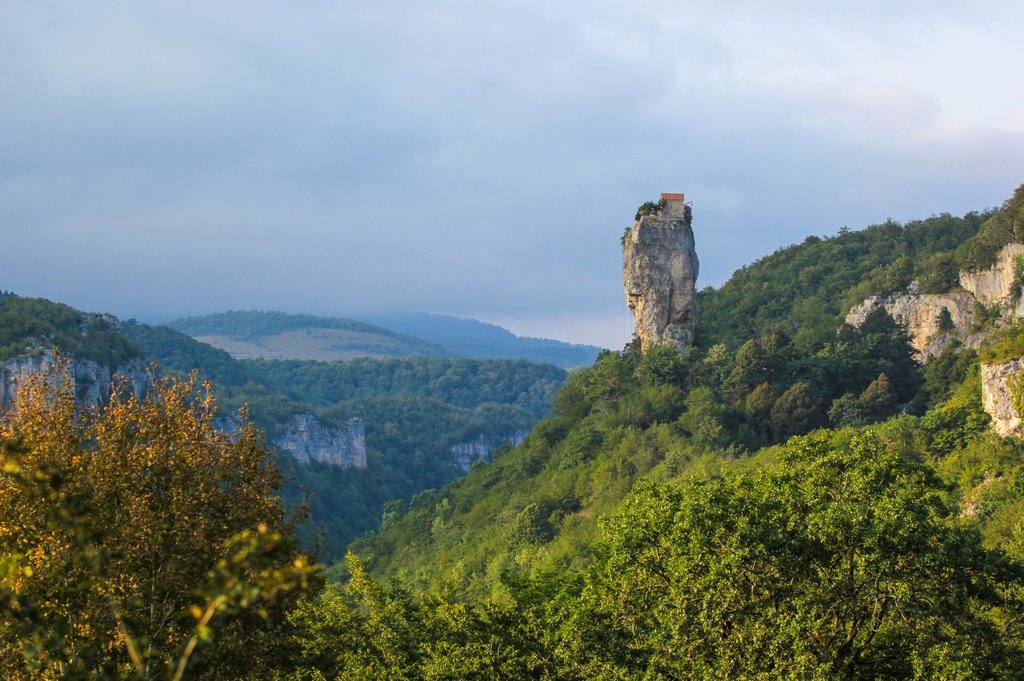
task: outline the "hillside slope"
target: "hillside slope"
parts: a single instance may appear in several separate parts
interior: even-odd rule
[[[947,274],[959,250],[1018,210],[1019,191],[999,212],[956,217],[945,215],[903,225],[888,223],[826,239],[810,238],[742,269],[720,289],[703,291],[697,346],[684,352],[662,347],[642,354],[636,346],[600,356],[592,368],[575,373],[555,398],[555,415],[539,424],[522,445],[446,488],[414,499],[401,519],[353,547],[377,575],[399,578],[419,591],[452,591],[477,599],[507,594],[509,579],[568,573],[590,564],[600,535],[599,519],[616,513],[639,480],[665,481],[773,466],[779,444],[817,429],[865,429],[877,424],[946,476],[962,498],[982,498],[987,511],[976,518],[991,541],[1003,541],[1024,511],[1024,495],[996,482],[979,493],[985,472],[965,463],[972,458],[1004,461],[1022,449],[1018,442],[1000,442],[989,433],[980,397],[976,352],[952,347],[926,366],[918,364],[905,331],[883,312],[871,315],[858,329],[842,326],[842,314],[868,294],[901,290],[915,278],[930,287],[954,286]],[[1011,466],[1024,475],[1023,456]]]
[[[857,231],[844,230],[830,238],[808,237],[800,244],[783,248],[739,270],[719,289],[706,288],[700,292],[700,312],[697,331],[698,343],[705,348],[722,341],[734,349],[751,337],[777,328],[811,344],[830,340],[849,308],[870,295],[884,295],[904,289],[913,280],[919,280],[925,293],[944,290],[955,284],[958,247],[969,242],[998,212],[969,213],[961,217],[945,214],[901,225],[892,221]]]
[[[445,346],[466,357],[491,358],[526,359],[530,361],[551,363],[562,368],[590,365],[602,349],[596,346],[570,343],[544,338],[521,337],[498,325],[446,315],[422,313],[396,313],[366,317],[370,322]]]
[[[230,410],[244,407],[273,442],[297,414],[312,414],[326,427],[342,427],[355,416],[365,424],[367,470],[345,469],[320,464],[298,465],[285,455],[279,458],[290,480],[284,491],[291,502],[300,502],[303,488],[314,495],[309,499],[312,522],[324,530],[325,556],[335,557],[349,541],[378,527],[385,504],[395,499],[407,499],[425,489],[440,487],[463,474],[475,458],[517,438],[547,413],[555,391],[565,380],[565,372],[553,366],[516,360],[447,359],[420,357],[374,359],[360,358],[348,361],[242,360],[172,329],[125,322],[123,332],[166,370],[184,373],[196,368],[219,388],[222,403]],[[472,460],[456,448],[473,443]],[[308,538],[316,528],[310,526],[305,533]]]
[[[346,319],[287,314],[280,312],[232,311],[198,317],[183,318],[169,322],[167,326],[192,336],[200,341],[225,350],[237,358],[291,359],[329,361],[350,359],[357,357],[402,357],[406,356],[457,357],[458,353],[434,343],[363,322]]]

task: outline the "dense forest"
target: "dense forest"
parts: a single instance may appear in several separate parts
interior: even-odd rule
[[[909,678],[1011,678],[1020,667],[1024,530],[1024,445],[992,434],[981,398],[979,351],[954,345],[924,366],[916,360],[905,331],[880,309],[856,329],[842,325],[842,314],[864,296],[900,291],[914,281],[927,290],[950,290],[949,268],[990,265],[999,249],[1011,241],[1024,194],[1021,190],[997,212],[931,218],[903,226],[891,223],[783,249],[737,273],[722,289],[703,291],[697,346],[682,352],[670,347],[602,354],[593,367],[573,374],[556,397],[553,415],[536,426],[524,444],[440,491],[418,497],[377,535],[353,545],[348,586],[325,596],[321,608],[342,610],[374,640],[386,640],[401,626],[447,642],[465,667],[508,664],[518,675],[560,678]],[[397,662],[391,668],[367,658],[307,662],[329,675],[376,668],[427,679],[440,662],[436,645],[361,652]],[[993,358],[1020,357],[1024,326],[1012,325],[992,335],[980,355]],[[382,615],[387,605],[400,609],[412,625]],[[484,651],[500,645],[517,653],[488,658]],[[392,585],[367,591],[375,578]],[[461,629],[448,620],[461,610]]]
[[[140,347],[119,334],[110,317],[84,313],[68,306],[41,299],[19,297],[10,292],[0,296],[0,361],[29,352],[43,352],[52,347],[59,347],[65,352],[84,359],[92,360],[111,368],[121,366],[132,359],[142,358],[144,354]]]
[[[379,527],[386,504],[444,485],[465,472],[455,464],[451,447],[483,436],[499,442],[513,432],[525,431],[548,412],[554,393],[565,379],[565,372],[553,366],[516,360],[443,359],[423,357],[369,359],[329,362],[286,360],[236,360],[226,353],[169,328],[126,322],[123,331],[166,371],[182,377],[196,367],[217,386],[224,411],[232,413],[244,407],[251,418],[272,440],[295,414],[312,413],[327,426],[340,426],[353,417],[360,417],[366,426],[367,470],[343,469],[327,464],[298,464],[285,453],[278,457],[287,474],[283,493],[290,505],[308,503],[311,521],[299,529],[306,542],[319,541],[324,558],[339,557],[346,543]]]
[[[247,631],[261,642],[248,673],[263,679],[617,679],[827,678],[1013,679],[1024,669],[1024,439],[995,435],[982,402],[981,364],[1024,357],[1024,321],[980,315],[988,339],[977,349],[954,344],[922,365],[904,329],[880,308],[855,329],[842,323],[845,311],[864,296],[906,290],[946,291],[958,286],[951,272],[990,265],[1024,218],[1024,187],[997,211],[881,225],[787,247],[740,271],[719,290],[704,290],[696,345],[604,352],[591,367],[572,372],[554,397],[552,410],[517,447],[505,449],[458,480],[385,505],[380,532],[358,540],[324,585],[289,542],[295,530],[276,509],[271,530],[231,540],[252,547],[205,570],[221,577],[189,609],[183,601],[173,634],[150,634],[153,652],[144,660],[129,644],[154,623],[135,587],[149,564],[115,560],[109,543],[82,530],[99,511],[69,502],[101,490],[111,499],[130,498],[114,476],[79,477],[66,495],[47,474],[31,476],[35,450],[57,461],[61,452],[121,446],[127,433],[174,439],[175,428],[130,426],[169,410],[150,408],[100,413],[85,421],[80,436],[56,440],[29,418],[5,429],[5,494],[31,494],[61,512],[33,517],[33,533],[2,533],[6,621],[1,662],[6,670],[58,677],[61,669],[113,669],[126,676],[179,667],[204,678],[232,678],[230,665]],[[415,390],[388,399],[341,391],[331,381],[356,367],[331,367],[322,385],[315,366],[252,362],[239,364],[229,393],[260,380],[269,391],[277,371],[326,402],[322,413],[345,419],[355,398],[396,419],[432,421],[417,406],[434,394]],[[84,608],[98,619],[92,635],[61,620],[64,595],[45,580],[58,568],[41,557],[63,536]],[[464,384],[510,397],[499,409],[531,409],[532,398],[515,379],[473,382],[473,372],[458,370],[451,385],[441,378],[433,388],[458,401]],[[375,367],[366,380],[398,391],[408,367]],[[62,404],[52,381],[41,381],[34,404]],[[224,529],[207,537],[208,555],[223,556]],[[216,598],[227,605],[223,622],[202,619]],[[192,394],[196,387],[170,383],[154,397]],[[229,469],[214,514],[232,499]],[[1010,386],[1016,408],[1024,410],[1024,380]],[[24,412],[56,420],[68,411],[49,407]],[[189,440],[226,449],[236,444],[206,436]],[[160,537],[174,537],[179,525],[163,517]],[[262,503],[275,481],[264,480],[252,503]],[[247,601],[226,585],[250,584]],[[184,401],[201,415],[210,403]],[[275,549],[260,553],[268,532]],[[269,604],[261,626],[259,600]],[[251,466],[257,457],[232,459]]]

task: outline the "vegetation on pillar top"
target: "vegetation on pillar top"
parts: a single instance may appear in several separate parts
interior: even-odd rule
[[[660,214],[668,204],[667,198],[661,198],[656,202],[652,201],[648,201],[640,205],[635,216],[635,220],[640,220],[643,216]]]

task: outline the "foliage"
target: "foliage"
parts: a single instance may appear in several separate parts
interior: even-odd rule
[[[491,466],[478,470],[380,533],[353,545],[377,575],[399,576],[415,587],[436,590],[449,585],[477,596],[490,593],[501,571],[555,570],[588,554],[599,514],[613,510],[642,475],[660,467],[670,474],[686,469],[696,461],[734,456],[802,434],[826,424],[831,404],[850,392],[857,405],[856,419],[840,421],[840,425],[857,425],[887,418],[917,394],[921,380],[905,333],[884,313],[807,354],[783,333],[772,333],[742,345],[734,354],[722,343],[706,350],[663,347],[644,353],[634,344],[621,353],[604,353],[592,368],[574,371],[554,401],[555,416],[540,423],[522,446],[497,457]],[[539,552],[517,552],[513,539],[520,514],[533,505],[544,510]],[[429,534],[444,499],[449,499],[444,522],[449,532]]]
[[[454,464],[451,446],[485,436],[498,443],[515,432],[525,431],[546,413],[556,390],[566,378],[563,369],[522,360],[438,359],[416,357],[375,360],[360,358],[344,362],[281,360],[241,361],[172,329],[128,322],[124,331],[166,370],[184,376],[194,367],[202,367],[204,376],[217,384],[227,406],[247,408],[254,422],[274,437],[295,414],[310,412],[327,425],[341,425],[356,416],[365,422],[368,459],[367,470],[342,469],[318,463],[299,464],[286,454],[278,456],[287,480],[282,492],[289,505],[308,502],[311,522],[297,530],[308,545],[319,542],[325,559],[339,559],[347,543],[378,528],[385,504],[395,499],[408,499],[424,489],[442,486],[465,472]]]
[[[945,293],[959,286],[959,270],[954,255],[947,251],[938,253],[923,259],[915,266],[916,279],[921,292],[927,294]]]
[[[180,677],[185,671],[208,678],[232,678],[243,665],[259,674],[273,668],[287,636],[279,621],[313,574],[305,558],[298,553],[292,529],[275,494],[281,479],[256,431],[246,425],[231,437],[212,428],[217,404],[209,386],[198,386],[194,380],[159,379],[144,400],[121,387],[106,406],[81,411],[76,404],[66,362],[59,361],[54,373],[34,375],[20,391],[14,407],[0,422],[0,436],[18,444],[5,450],[4,476],[0,481],[0,563],[7,568],[0,581],[15,616],[0,623],[0,668],[5,678],[41,677],[46,678],[124,675],[145,678]]]
[[[851,439],[823,434],[795,440],[781,453],[779,469],[715,479],[693,478],[678,486],[642,484],[608,523],[600,554],[568,627],[573,652],[585,658],[589,669],[614,678],[726,678],[783,677],[906,678],[917,675],[982,677],[1014,669],[1020,657],[1020,641],[1003,640],[991,616],[1002,603],[997,585],[1019,579],[1020,567],[1002,568],[1001,553],[984,550],[978,533],[963,523],[944,502],[944,485],[928,467],[903,457],[897,449],[869,434]],[[612,627],[598,634],[610,643],[594,647],[595,627]]]
[[[904,227],[893,223],[828,239],[810,238],[740,272],[720,290],[702,292],[702,322],[697,348],[640,351],[635,343],[571,374],[554,401],[554,413],[535,427],[524,443],[446,487],[421,495],[384,530],[353,545],[371,575],[391,581],[381,588],[406,604],[390,612],[408,613],[383,629],[360,629],[377,644],[389,645],[373,658],[401,660],[391,673],[401,678],[433,678],[425,648],[443,646],[460,660],[467,630],[430,629],[429,644],[419,637],[434,614],[461,607],[462,622],[482,621],[491,607],[510,607],[534,634],[506,638],[537,652],[547,666],[527,669],[541,678],[1013,678],[1023,664],[1024,444],[992,436],[981,403],[978,354],[951,346],[924,368],[916,362],[905,331],[881,310],[856,329],[838,326],[841,311],[867,294],[900,290],[916,278],[929,288],[950,284],[955,249],[989,217],[970,213],[962,219],[943,215]],[[349,601],[340,608],[357,618],[387,609]],[[452,666],[466,676],[499,676],[492,666]],[[331,643],[326,636],[319,647],[336,658],[359,642]],[[337,666],[309,661],[302,674],[339,674]],[[413,620],[412,650],[399,630]],[[508,664],[517,664],[516,645],[509,645]],[[489,640],[502,640],[501,630],[487,629]],[[359,678],[359,661],[343,673]]]
[[[290,619],[298,631],[297,641],[299,652],[291,679],[418,679],[431,680],[551,678],[556,669],[549,649],[544,644],[544,621],[522,608],[491,602],[478,606],[455,602],[442,598],[420,600],[396,584],[381,585],[366,575],[360,562],[350,554],[347,561],[351,577],[343,588],[327,588],[318,600],[305,601]]]
[[[995,212],[985,221],[980,230],[956,249],[955,256],[960,269],[976,270],[989,268],[994,264],[1000,251],[1010,242],[1024,242],[1024,184],[1015,190],[1014,195],[1003,204],[999,211]]]
[[[231,399],[246,400],[263,414],[285,414],[305,403],[328,423],[360,415],[374,435],[368,470],[341,472],[305,465],[291,469],[299,480],[329,492],[319,500],[323,517],[353,519],[340,500],[374,508],[359,531],[384,519],[380,531],[353,544],[353,556],[332,572],[345,582],[301,603],[286,620],[294,632],[285,677],[297,679],[612,678],[1014,678],[1024,664],[1024,443],[992,435],[981,402],[978,353],[951,346],[924,368],[916,362],[905,331],[880,309],[856,329],[840,325],[840,313],[866,295],[900,290],[916,279],[928,291],[950,285],[964,253],[1005,238],[1009,207],[996,215],[939,216],[902,226],[891,222],[860,232],[807,240],[743,269],[719,291],[705,290],[697,347],[603,352],[590,367],[571,372],[552,401],[553,409],[517,447],[499,450],[493,461],[448,484],[435,464],[452,438],[500,431],[498,424],[527,423],[540,415],[555,386],[541,370],[452,363],[422,360],[367,365],[267,362],[212,365],[226,376]],[[1022,331],[1010,326],[980,354],[995,358],[1013,353]],[[229,633],[210,642],[228,649],[211,675],[236,664]],[[6,580],[21,579],[21,553],[0,561]],[[13,619],[11,632],[31,618]]]
[[[1011,284],[1010,296],[1015,300],[1019,300],[1024,293],[1024,257],[1020,256],[1016,256],[1013,261],[1013,280]]]
[[[223,350],[196,341],[189,336],[165,326],[153,326],[129,320],[122,323],[122,334],[143,349],[148,357],[158,362],[163,371],[186,377],[190,372],[199,369],[206,378],[217,383],[223,390],[230,387],[245,385],[256,380],[244,365]]]
[[[998,364],[1024,357],[1024,320],[1019,320],[995,332],[988,337],[979,352],[979,357],[982,362],[989,365]]]
[[[500,403],[521,406],[537,419],[546,413],[555,391],[565,379],[565,372],[553,366],[518,360],[457,360],[411,357],[379,359],[357,358],[349,361],[323,362],[291,360],[252,360],[243,362],[249,373],[269,387],[291,398],[317,406],[381,396],[402,397],[420,397],[437,400],[458,407],[473,408],[485,403]]]
[[[943,307],[940,312],[936,321],[937,331],[940,333],[950,333],[956,329],[952,316],[948,308]]]
[[[703,289],[699,294],[701,314],[698,321],[697,342],[705,347],[721,341],[735,349],[751,336],[763,335],[778,326],[794,336],[803,330],[804,335],[818,341],[827,340],[839,326],[840,315],[869,296],[889,293],[904,289],[915,277],[931,282],[926,267],[936,267],[935,281],[949,277],[948,258],[937,256],[950,253],[978,231],[990,214],[969,213],[960,218],[946,214],[902,225],[891,221],[859,231],[842,230],[834,237],[813,239],[783,249],[739,270],[719,289]]]
[[[130,360],[143,357],[142,349],[119,334],[114,320],[107,316],[82,313],[68,306],[37,298],[24,298],[12,295],[0,296],[0,361],[32,351],[47,352],[54,347],[66,354],[95,361],[112,369],[123,365]]]
[[[1024,382],[1020,373],[1009,376],[1007,380],[1009,390],[1011,395],[1012,404],[1014,411],[1019,419],[1024,412]]]
[[[638,221],[643,217],[649,215],[657,214],[664,210],[667,205],[667,199],[662,198],[657,201],[646,201],[638,207],[634,220]]]
[[[602,525],[591,563],[521,575],[503,570],[497,595],[464,601],[449,592],[427,595],[373,580],[356,557],[349,555],[350,581],[303,605],[292,617],[301,651],[291,678],[416,679],[493,678],[627,679],[672,678],[1009,678],[1024,664],[1021,629],[1023,562],[999,548],[986,548],[976,527],[949,503],[948,486],[932,467],[913,454],[906,423],[895,422],[872,433],[821,432],[795,439],[777,453],[777,464],[713,475],[680,476],[663,483],[642,480]],[[457,495],[445,498],[445,508],[458,503]]]

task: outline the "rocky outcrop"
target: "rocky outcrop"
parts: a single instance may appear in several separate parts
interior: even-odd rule
[[[994,365],[982,365],[981,369],[983,406],[985,410],[992,418],[992,429],[1001,436],[1021,435],[1021,419],[1014,408],[1010,385],[1011,378],[1018,376],[1024,368],[1024,360],[1016,359],[1005,363]]]
[[[985,270],[962,270],[959,275],[960,285],[972,294],[976,300],[986,306],[998,305],[1007,316],[1018,317],[1024,315],[1024,301],[1014,290],[1016,262],[1020,258],[1024,258],[1024,244],[1012,243],[1005,246],[1000,252],[992,268]]]
[[[663,343],[672,343],[682,348],[692,343],[698,310],[695,287],[699,267],[691,224],[692,214],[681,195],[664,195],[661,209],[651,214],[642,216],[624,236],[624,258],[623,279],[626,301],[636,320],[636,334],[644,350]]]
[[[93,360],[71,358],[71,375],[77,400],[83,404],[96,404],[107,400],[118,381],[123,380],[128,389],[138,397],[142,397],[152,385],[151,376],[142,360],[132,360],[114,370]],[[41,350],[37,352],[17,356],[7,360],[0,365],[0,408],[9,408],[13,403],[19,387],[30,373],[48,372],[54,367],[56,359],[53,351]]]
[[[367,461],[365,439],[365,429],[361,420],[357,418],[350,419],[344,428],[331,428],[323,426],[311,413],[297,414],[286,426],[283,434],[274,439],[273,444],[283,450],[290,452],[299,462],[306,463],[313,461],[330,464],[344,468],[367,468]]]
[[[1017,262],[1024,259],[1024,244],[1010,243],[1001,250],[992,268],[983,270],[966,270],[959,272],[959,282],[963,290],[937,294],[921,294],[916,292],[916,283],[910,286],[907,293],[889,296],[872,296],[850,310],[846,317],[846,323],[858,328],[872,311],[883,306],[894,320],[905,326],[920,360],[925,361],[937,355],[952,342],[957,341],[968,347],[977,348],[987,333],[975,331],[975,320],[982,305],[994,314],[996,325],[1024,316],[1024,298],[1015,288]],[[949,313],[948,328],[942,329],[940,324],[944,311]]]
[[[451,451],[455,458],[455,464],[461,469],[468,472],[474,463],[479,460],[489,463],[494,450],[501,446],[508,446],[515,447],[522,443],[528,433],[524,430],[517,430],[509,432],[505,437],[496,439],[488,437],[482,434],[474,440],[453,445]]]
[[[898,323],[905,327],[919,359],[924,361],[940,354],[945,347],[956,340],[970,347],[977,347],[983,336],[972,331],[976,312],[976,300],[970,292],[952,292],[940,294],[908,294],[892,296],[872,296],[850,310],[845,319],[846,323],[856,327],[860,326],[872,312],[881,307]],[[940,321],[944,310],[949,316],[948,322],[951,328],[942,329]]]

